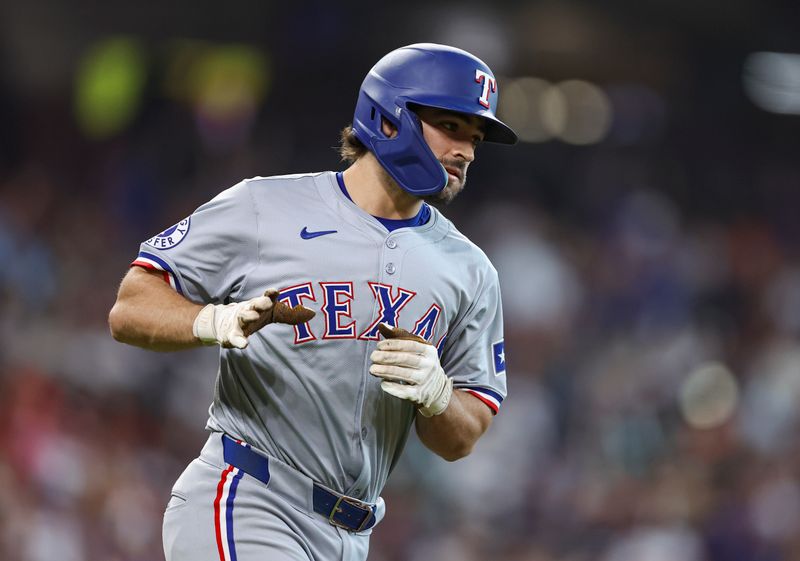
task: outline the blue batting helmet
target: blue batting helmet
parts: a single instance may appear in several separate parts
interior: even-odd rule
[[[408,192],[417,196],[431,195],[439,192],[447,185],[447,174],[424,140],[420,123],[413,111],[414,105],[444,109],[480,117],[485,121],[485,141],[508,144],[513,144],[518,140],[514,131],[495,116],[498,96],[497,82],[489,67],[482,61],[468,52],[452,47],[428,43],[420,43],[399,48],[384,56],[368,73],[361,86],[353,120],[353,128],[357,138],[371,151],[393,179]],[[390,139],[382,131],[382,116],[397,128],[397,135]]]

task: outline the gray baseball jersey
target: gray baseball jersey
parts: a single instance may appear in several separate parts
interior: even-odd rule
[[[338,186],[335,172],[248,179],[223,192],[175,226],[143,243],[134,264],[162,271],[166,280],[180,293],[197,303],[226,303],[254,298],[273,286],[281,291],[279,298],[291,305],[302,304],[318,312],[312,320],[298,326],[271,324],[250,336],[246,350],[222,349],[214,400],[209,411],[208,428],[242,440],[335,491],[375,503],[403,448],[416,412],[413,404],[382,392],[379,380],[369,374],[370,356],[379,337],[377,326],[381,322],[406,328],[438,346],[444,372],[454,380],[454,386],[477,397],[496,413],[507,392],[500,291],[497,274],[486,256],[434,208],[426,225],[390,231],[348,199]]]

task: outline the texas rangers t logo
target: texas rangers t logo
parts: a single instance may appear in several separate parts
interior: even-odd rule
[[[480,104],[487,108],[490,108],[489,95],[497,91],[497,83],[495,78],[490,74],[479,69],[476,69],[475,78],[475,82],[483,85],[482,93],[478,100]]]

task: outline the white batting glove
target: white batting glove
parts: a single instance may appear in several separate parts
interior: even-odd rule
[[[452,395],[452,380],[446,376],[441,366],[436,348],[432,345],[412,340],[395,338],[380,341],[371,355],[370,374],[382,378],[381,387],[384,391],[396,397],[408,400],[421,406],[419,410],[423,416],[429,417],[441,414],[447,407]]]
[[[209,304],[201,309],[193,324],[193,334],[206,345],[218,344],[224,348],[234,348],[245,349],[248,345],[248,336],[268,323],[272,321],[272,310],[278,291],[274,289],[268,289],[263,296],[240,302],[223,305]]]

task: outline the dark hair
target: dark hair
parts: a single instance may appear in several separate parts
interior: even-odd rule
[[[338,149],[341,160],[348,164],[352,164],[367,153],[368,149],[356,136],[352,126],[348,125],[341,130],[340,137],[340,145]]]

